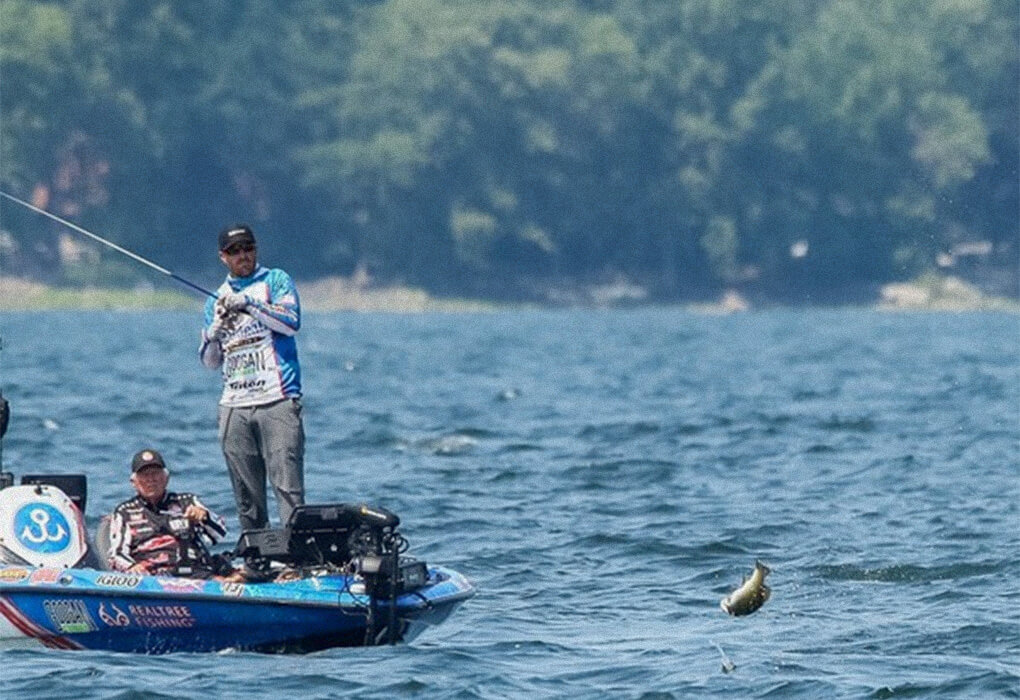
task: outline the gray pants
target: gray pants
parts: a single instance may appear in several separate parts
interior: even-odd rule
[[[302,408],[299,399],[286,399],[262,406],[234,408],[223,406],[219,407],[219,437],[233,487],[240,523],[243,530],[269,528],[266,481],[267,475],[275,493],[282,526],[286,524],[295,507],[304,503],[303,459],[305,438],[301,414]]]

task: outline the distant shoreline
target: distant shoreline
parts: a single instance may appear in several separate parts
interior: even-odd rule
[[[196,295],[184,291],[156,289],[148,285],[131,288],[103,288],[91,287],[73,288],[52,286],[19,278],[0,278],[0,311],[51,310],[142,310],[149,309],[178,310],[200,310],[205,302]],[[440,311],[484,311],[499,308],[497,303],[482,301],[433,298],[422,290],[404,287],[385,287],[373,288],[356,285],[342,278],[330,278],[322,280],[298,283],[303,309],[310,311],[343,311],[425,312]]]
[[[713,302],[681,302],[671,303],[629,299],[622,303],[602,302],[583,303],[518,304],[487,300],[435,298],[420,288],[396,286],[376,286],[360,284],[344,277],[331,277],[318,280],[298,282],[303,308],[308,311],[347,311],[403,313],[456,312],[487,312],[520,308],[632,308],[673,306],[697,313],[714,314],[737,313],[755,309],[753,305],[735,290],[728,290]],[[134,288],[57,287],[15,277],[0,277],[0,311],[57,310],[199,310],[203,302],[194,295],[174,290],[159,290],[147,285]],[[1020,301],[984,295],[974,287],[954,277],[927,276],[911,282],[888,284],[881,288],[879,297],[872,304],[848,305],[848,308],[868,308],[884,311],[995,311],[1020,312]],[[784,307],[784,304],[768,304],[767,308]]]

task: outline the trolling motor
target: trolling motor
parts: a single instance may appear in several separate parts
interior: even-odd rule
[[[260,569],[275,561],[299,569],[336,569],[367,575],[366,585],[375,593],[388,589],[390,582],[385,575],[400,571],[402,567],[389,569],[378,561],[406,551],[407,542],[397,531],[400,521],[397,515],[383,508],[341,503],[321,505],[302,505],[294,509],[285,528],[248,530],[242,533],[234,553],[253,568]],[[411,589],[422,585],[410,579],[402,584],[399,579],[408,577],[396,577],[397,588]]]
[[[397,515],[383,508],[341,503],[322,505],[303,505],[295,508],[285,528],[244,531],[233,554],[244,558],[248,571],[269,572],[274,561],[308,572],[337,570],[361,576],[369,599],[367,644],[394,643],[399,640],[401,630],[396,617],[396,600],[399,595],[425,586],[428,576],[426,562],[400,556],[408,547],[407,540],[397,531],[400,521]],[[388,618],[384,627],[380,629],[380,601],[388,601]]]
[[[396,515],[384,509],[352,504],[331,504],[327,505],[303,505],[295,508],[285,528],[248,530],[241,534],[235,553],[253,568],[263,568],[274,561],[301,569],[347,569],[356,557],[366,554],[381,554],[385,540],[395,532],[399,519]]]
[[[295,508],[285,528],[244,531],[233,554],[244,559],[249,572],[269,572],[274,561],[307,572],[338,571],[361,576],[370,601],[368,633],[370,644],[398,642],[401,632],[396,617],[396,600],[398,596],[425,586],[429,577],[425,561],[400,556],[408,549],[408,542],[397,530],[400,520],[397,515],[383,508],[364,504],[303,505]],[[379,629],[380,601],[388,601],[388,619],[385,627]]]

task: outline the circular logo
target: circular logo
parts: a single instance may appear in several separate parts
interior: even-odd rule
[[[29,503],[18,510],[14,518],[15,535],[20,543],[29,550],[40,553],[55,553],[66,549],[70,543],[70,526],[64,515],[51,505],[44,503]]]

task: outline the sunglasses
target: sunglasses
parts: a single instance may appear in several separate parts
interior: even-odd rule
[[[238,244],[224,250],[224,252],[229,255],[236,255],[242,252],[251,252],[255,250],[256,246],[253,244]]]

